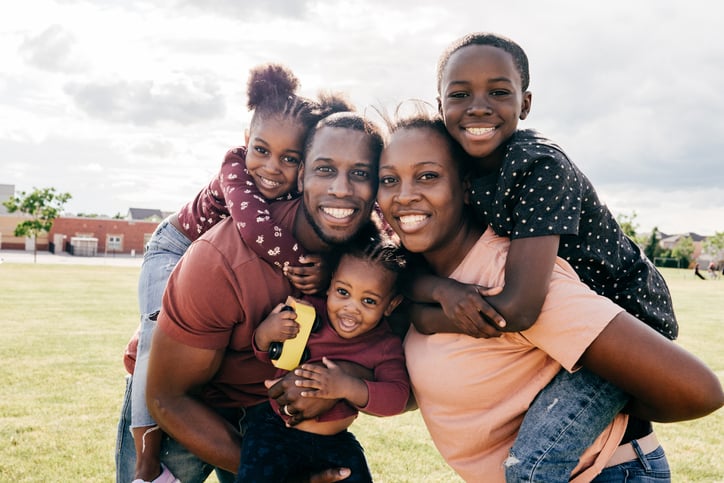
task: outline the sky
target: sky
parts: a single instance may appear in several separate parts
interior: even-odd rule
[[[643,0],[610,0],[606,2],[553,1],[387,0],[356,1],[336,0],[28,0],[3,9],[0,28],[0,184],[13,184],[19,192],[48,187],[73,195],[65,208],[69,213],[126,214],[130,207],[175,211],[198,192],[219,169],[226,150],[242,144],[249,118],[245,95],[249,68],[269,61],[289,65],[301,82],[300,94],[314,96],[321,90],[343,91],[362,111],[377,107],[391,109],[407,99],[436,102],[435,65],[445,46],[466,33],[489,30],[509,37],[519,43],[529,54],[533,100],[531,115],[518,126],[537,129],[560,145],[592,182],[615,216],[632,216],[640,234],[655,227],[667,234],[694,232],[705,236],[724,231],[724,35],[715,1]]]

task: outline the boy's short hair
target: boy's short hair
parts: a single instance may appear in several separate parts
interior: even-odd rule
[[[528,90],[530,79],[528,58],[523,49],[514,41],[504,36],[492,33],[480,32],[468,34],[451,43],[443,53],[439,60],[437,70],[437,90],[439,95],[442,85],[443,72],[451,56],[456,52],[464,47],[471,45],[486,45],[499,48],[510,54],[519,73],[521,78],[521,83],[523,92]]]

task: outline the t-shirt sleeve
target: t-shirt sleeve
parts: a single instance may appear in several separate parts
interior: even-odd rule
[[[578,361],[585,351],[615,316],[624,310],[610,300],[597,294],[581,282],[567,263],[559,259],[555,266],[548,292],[539,316],[531,328],[518,334],[559,362],[563,368],[571,372],[577,369]]]
[[[365,381],[368,388],[368,404],[360,409],[366,413],[378,416],[390,416],[402,413],[406,407],[410,392],[410,385],[409,376],[406,369],[403,350],[401,340],[390,333],[384,340],[377,344],[381,351],[381,361],[374,368],[374,381]]]
[[[514,172],[517,181],[513,182],[517,196],[512,202],[512,213],[513,223],[511,233],[511,239],[536,236],[559,235],[577,235],[581,212],[581,200],[583,189],[582,181],[573,167],[563,153],[554,152],[549,155],[542,156],[527,162],[525,170]]]
[[[225,257],[213,246],[204,239],[199,239],[191,245],[170,276],[163,299],[163,304],[158,319],[158,327],[176,340],[193,347],[213,350],[228,347],[235,324],[245,322],[245,315],[239,303],[222,303],[222,301],[235,301],[240,299],[241,288]]]
[[[247,244],[256,254],[271,264],[280,267],[299,264],[299,258],[303,253],[302,247],[292,235],[289,230],[283,229],[272,217],[269,210],[269,203],[259,191],[247,169],[245,159],[246,151],[241,148],[228,151],[221,168],[220,177],[221,186],[227,209],[234,221],[236,227]]]

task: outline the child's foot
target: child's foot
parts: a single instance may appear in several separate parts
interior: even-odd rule
[[[136,479],[131,483],[181,483],[165,465],[161,464],[162,471],[160,475],[152,481],[148,482],[141,479]]]

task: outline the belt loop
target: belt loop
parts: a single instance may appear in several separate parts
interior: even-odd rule
[[[650,473],[652,469],[648,461],[645,456],[645,455],[638,442],[639,441],[635,439],[631,441],[631,443],[633,448],[639,460],[647,473]]]

